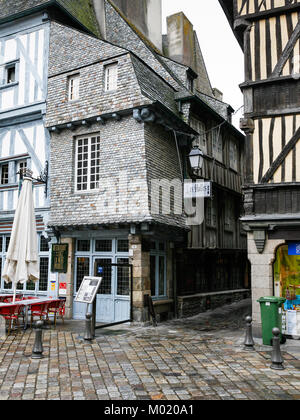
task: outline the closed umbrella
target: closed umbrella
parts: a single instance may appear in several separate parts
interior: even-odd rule
[[[23,284],[30,280],[35,282],[39,280],[39,263],[38,252],[37,235],[35,215],[33,200],[32,183],[32,179],[27,172],[24,178],[23,183],[16,210],[12,229],[10,241],[2,277],[8,283],[12,282],[14,294],[13,302],[15,302],[17,283]]]

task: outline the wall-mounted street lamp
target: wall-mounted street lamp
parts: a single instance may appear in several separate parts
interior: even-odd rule
[[[190,165],[194,173],[195,172],[201,170],[203,166],[203,161],[204,161],[203,157],[203,153],[199,148],[198,146],[194,146],[189,155],[187,156],[189,157]]]
[[[19,171],[17,174],[20,175],[19,192],[20,194],[20,191],[23,179],[26,176],[30,178],[34,181],[34,180],[39,182],[45,184],[45,195],[47,198],[48,194],[48,190],[49,164],[46,160],[45,167],[38,177],[36,178],[32,177],[33,173],[29,168],[23,168],[25,169]]]

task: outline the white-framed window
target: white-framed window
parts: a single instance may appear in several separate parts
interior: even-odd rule
[[[204,152],[202,153],[207,154],[207,132],[205,123],[204,123],[196,118],[191,117],[190,120],[190,124],[191,128],[192,128],[199,133],[199,135],[192,145],[196,145]]]
[[[15,83],[16,81],[16,64],[10,64],[12,65],[8,65],[5,69],[5,83],[8,84]]]
[[[215,159],[221,162],[223,162],[223,142],[222,131],[221,131],[218,126],[217,128],[215,128],[211,131],[212,139],[212,154]]]
[[[118,80],[118,64],[116,63],[112,63],[114,64],[106,65],[105,68],[105,92],[117,90]]]
[[[165,242],[157,241],[153,241],[151,245],[150,256],[150,272],[151,292],[151,296],[156,299],[163,298],[167,296],[166,271],[166,246]]]
[[[79,73],[71,76],[68,79],[68,100],[70,101],[74,101],[79,99],[80,78],[80,77]]]
[[[9,164],[7,163],[5,163],[0,165],[0,179],[1,185],[5,185],[9,183]]]
[[[44,236],[38,235],[37,239],[38,241],[39,263],[40,272],[39,281],[35,283],[31,281],[29,281],[24,284],[18,283],[17,291],[22,292],[35,293],[44,292],[44,293],[48,291],[49,262],[49,245]],[[0,275],[4,267],[7,252],[10,240],[10,236],[0,236]],[[12,283],[6,283],[2,278],[1,283],[1,288],[5,290],[12,290]]]
[[[89,137],[76,138],[76,175],[75,173],[76,184],[75,189],[77,192],[94,190],[98,188],[99,184],[100,176],[100,135],[93,135]]]
[[[19,178],[23,178],[22,177],[27,167],[27,160],[25,159],[21,160],[20,160],[16,162],[16,172],[19,176]]]

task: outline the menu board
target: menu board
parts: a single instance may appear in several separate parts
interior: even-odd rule
[[[102,279],[102,277],[84,277],[84,278],[79,289],[75,298],[75,301],[81,303],[92,304],[95,298],[101,283]]]

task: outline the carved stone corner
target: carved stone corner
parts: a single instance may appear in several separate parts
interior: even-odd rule
[[[264,230],[254,230],[253,235],[254,235],[254,239],[258,253],[262,254],[265,248],[266,240],[266,231]]]
[[[253,134],[255,129],[255,127],[254,120],[250,118],[241,118],[240,121],[240,129],[245,132],[246,136],[248,134]]]

